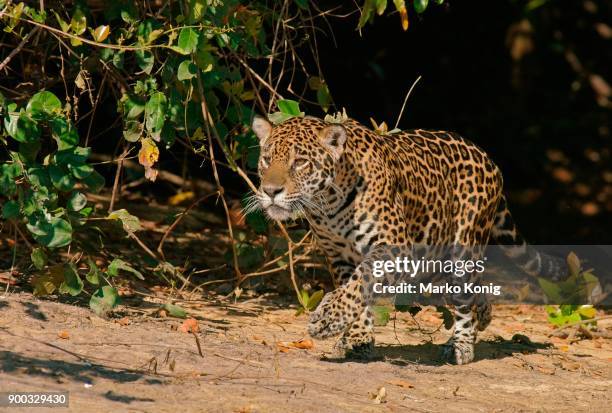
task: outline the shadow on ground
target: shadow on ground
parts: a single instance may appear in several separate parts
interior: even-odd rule
[[[323,360],[334,363],[355,362],[367,363],[374,361],[382,361],[397,365],[403,366],[411,364],[415,364],[431,366],[439,366],[448,364],[443,358],[443,345],[434,344],[430,342],[422,344],[378,346],[375,350],[375,355],[369,360],[364,360],[348,358],[328,358]],[[537,353],[538,350],[549,348],[551,345],[547,343],[532,342],[527,336],[517,334],[511,340],[507,340],[500,338],[493,340],[481,341],[475,344],[475,361],[502,359],[511,356],[515,353],[528,354]]]
[[[0,351],[0,370],[5,373],[20,372],[30,375],[35,375],[55,379],[62,377],[68,377],[76,381],[84,383],[92,383],[95,378],[103,378],[112,380],[121,383],[133,382],[147,376],[136,372],[117,369],[112,369],[100,364],[84,360],[81,362],[70,362],[61,360],[41,359],[32,357],[28,357],[9,351]],[[160,380],[154,380],[159,383],[149,383],[152,384],[161,384]]]

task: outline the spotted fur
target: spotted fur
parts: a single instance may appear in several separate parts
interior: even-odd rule
[[[272,219],[290,219],[297,211],[306,217],[320,247],[329,261],[336,289],[326,295],[310,319],[309,334],[318,338],[341,335],[335,349],[342,353],[367,357],[374,347],[373,322],[364,285],[371,275],[370,266],[379,246],[454,245],[470,247],[486,246],[492,236],[504,244],[506,252],[517,260],[520,266],[532,274],[545,274],[556,280],[563,272],[554,259],[539,253],[527,245],[518,233],[507,209],[500,170],[481,148],[456,134],[443,131],[412,130],[390,135],[381,135],[352,120],[337,125],[314,117],[293,118],[273,127],[263,118],[255,117],[252,128],[260,140],[261,154],[259,162],[260,188],[256,195],[260,205]],[[477,331],[485,329],[491,318],[491,307],[488,303],[471,301],[469,297],[461,297],[455,308],[455,328],[444,354],[451,361],[461,364],[472,362]]]

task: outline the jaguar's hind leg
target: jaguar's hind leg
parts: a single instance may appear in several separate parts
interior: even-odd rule
[[[368,359],[372,357],[374,349],[375,338],[373,328],[373,317],[371,311],[366,307],[360,316],[351,326],[348,330],[344,332],[334,347],[334,355],[338,357],[342,357],[360,359]]]

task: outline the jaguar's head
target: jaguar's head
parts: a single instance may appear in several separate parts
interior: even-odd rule
[[[260,155],[258,167],[260,185],[256,196],[260,205],[269,217],[276,220],[284,220],[290,218],[294,213],[308,211],[315,212],[324,210],[323,194],[335,185],[336,165],[344,151],[348,132],[342,125],[330,124],[322,120],[310,117],[302,118],[296,117],[274,126],[263,117],[255,116],[252,127],[260,142]]]

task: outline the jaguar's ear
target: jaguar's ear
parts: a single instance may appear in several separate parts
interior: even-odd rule
[[[335,160],[338,160],[344,151],[345,145],[347,138],[347,133],[346,129],[342,126],[338,124],[335,124],[324,127],[319,133],[319,138],[324,146],[331,152]]]
[[[272,129],[272,124],[267,120],[263,117],[256,115],[252,122],[252,128],[254,132],[258,138],[261,143],[270,136]]]

